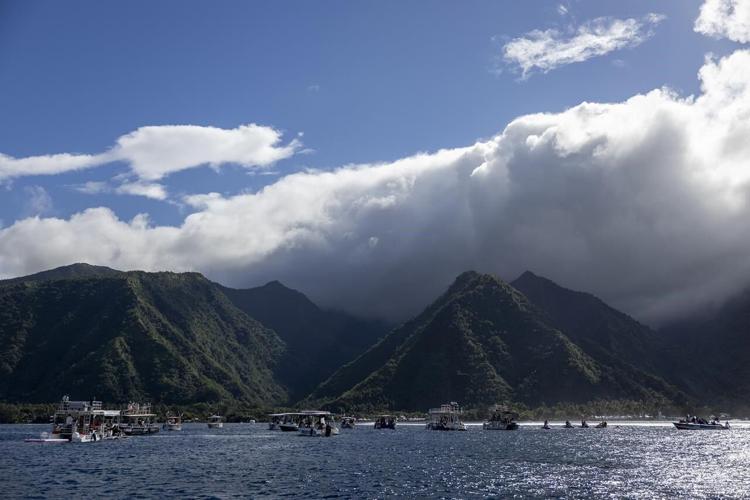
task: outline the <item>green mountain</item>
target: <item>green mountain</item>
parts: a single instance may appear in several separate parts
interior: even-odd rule
[[[287,399],[286,390],[275,380],[273,371],[284,354],[284,345],[277,335],[235,307],[215,284],[198,274],[123,272],[88,265],[73,265],[24,278],[0,281],[0,400],[40,402],[56,401],[65,393],[84,398],[95,396],[111,402],[144,399],[161,402],[184,403],[233,399],[256,405],[281,403]]]
[[[308,394],[320,383],[328,378],[336,369],[360,355],[387,333],[388,327],[381,321],[360,319],[345,313],[321,309],[300,292],[286,287],[276,280],[260,287],[240,290],[222,287],[224,294],[240,309],[276,332],[287,345],[287,350],[276,370],[279,381],[289,388],[291,401],[296,401]]]
[[[310,395],[309,402],[324,402],[333,408],[350,409],[385,408],[419,410],[450,400],[457,400],[469,406],[483,406],[496,401],[515,401],[532,405],[590,401],[594,399],[627,399],[672,401],[682,395],[661,379],[624,361],[615,358],[616,353],[590,343],[591,354],[554,324],[553,315],[534,304],[520,291],[492,276],[470,272],[460,275],[447,292],[418,316],[395,330],[360,357],[340,369]],[[573,334],[579,338],[592,333],[580,326]]]

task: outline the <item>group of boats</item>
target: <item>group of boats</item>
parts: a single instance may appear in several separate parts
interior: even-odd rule
[[[128,436],[139,436],[155,434],[161,430],[174,431],[182,431],[182,415],[167,414],[166,420],[161,427],[156,422],[157,415],[153,412],[150,404],[130,402],[125,409],[104,409],[101,401],[73,401],[66,395],[62,399],[51,419],[52,423],[51,433],[45,432],[38,438],[28,438],[26,442],[54,443],[77,442],[94,442],[102,440],[118,439]],[[221,428],[223,424],[223,417],[213,414],[208,421],[208,428]]]
[[[104,409],[101,401],[71,401],[68,396],[64,396],[52,418],[52,430],[38,438],[27,439],[28,442],[95,442],[100,440],[117,439],[127,436],[140,436],[158,433],[160,429],[150,404],[130,403],[124,410]],[[268,429],[286,432],[295,432],[303,436],[334,436],[340,433],[335,417],[331,412],[318,410],[269,414]],[[463,411],[458,403],[452,402],[428,410],[427,429],[441,431],[464,431],[468,428],[462,420]],[[520,426],[517,421],[520,415],[501,405],[495,405],[489,408],[489,419],[482,424],[483,430],[518,430]],[[679,430],[718,430],[730,428],[729,422],[722,424],[716,417],[709,420],[689,416],[672,424]],[[374,429],[396,429],[397,418],[391,415],[380,415],[374,419]],[[182,416],[168,413],[161,429],[168,431],[182,431]],[[580,426],[575,426],[567,420],[562,428],[607,428],[607,422],[603,421],[591,426],[583,419]],[[208,418],[207,424],[210,429],[219,429],[223,427],[223,417],[215,413]],[[341,416],[342,429],[352,429],[358,424],[355,417]],[[542,429],[551,429],[549,422],[545,419]]]

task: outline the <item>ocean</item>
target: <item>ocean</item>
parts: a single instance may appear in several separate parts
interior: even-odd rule
[[[266,424],[225,424],[223,429],[209,430],[205,424],[184,424],[184,430],[122,440],[79,444],[35,444],[22,441],[49,429],[48,425],[0,425],[0,495],[4,498],[296,498],[374,498],[395,497],[420,498],[539,497],[691,498],[750,497],[750,426],[741,422],[728,431],[678,431],[667,423],[610,422],[609,429],[562,429],[559,422],[550,430],[542,430],[539,423],[523,423],[519,431],[484,431],[474,424],[465,432],[426,431],[423,425],[400,424],[396,430],[374,430],[371,424],[361,424],[332,438],[308,437],[268,430]]]

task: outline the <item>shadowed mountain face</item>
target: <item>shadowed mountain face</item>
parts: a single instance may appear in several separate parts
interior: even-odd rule
[[[133,399],[183,403],[235,399],[258,405],[281,403],[287,398],[284,388],[274,380],[273,370],[283,354],[284,345],[277,335],[236,308],[215,285],[198,274],[122,272],[82,265],[75,265],[21,279],[0,281],[0,400],[53,402],[65,393],[84,398],[95,396],[110,401],[125,401]]]
[[[369,408],[388,407],[396,409],[421,410],[447,400],[458,400],[468,405],[482,405],[499,400],[514,400],[532,405],[561,402],[583,402],[598,398],[668,400],[681,396],[673,387],[645,371],[616,359],[604,348],[591,341],[592,355],[573,341],[569,335],[555,327],[550,314],[533,304],[518,290],[491,276],[469,272],[461,275],[445,294],[415,319],[396,329],[362,356],[339,370],[311,394],[310,400],[327,401],[332,408]],[[591,333],[580,327],[576,332],[579,337]]]
[[[276,280],[261,287],[241,290],[223,288],[225,295],[240,309],[277,333],[287,345],[287,351],[277,369],[278,379],[289,388],[291,400],[295,401],[306,395],[322,381],[326,379],[339,367],[363,353],[387,332],[387,325],[381,321],[360,319],[341,312],[322,310],[300,292],[286,287]]]
[[[750,289],[736,295],[723,306],[708,316],[673,324],[661,330],[673,370],[672,377],[692,395],[709,404],[730,408],[736,408],[746,412],[750,411]]]

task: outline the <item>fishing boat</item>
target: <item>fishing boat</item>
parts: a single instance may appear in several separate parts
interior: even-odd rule
[[[209,416],[207,424],[208,428],[212,429],[215,428],[223,428],[223,419],[224,418],[219,415],[216,414]]]
[[[62,399],[52,418],[52,428],[51,433],[44,433],[38,438],[25,439],[26,442],[46,443],[85,442],[95,442],[104,438],[104,421],[101,417],[97,422],[95,412],[99,412],[98,416],[102,415],[103,410],[100,401],[73,401],[66,395]]]
[[[429,421],[426,426],[427,430],[455,431],[466,431],[466,426],[461,420],[462,411],[459,405],[455,402],[441,405],[439,408],[431,408],[428,413]]]
[[[517,413],[510,411],[507,407],[500,405],[495,405],[489,408],[490,414],[489,420],[483,423],[483,430],[519,430],[519,424],[515,421],[520,417]]]
[[[181,415],[170,415],[168,414],[165,422],[163,425],[163,429],[169,431],[182,431],[182,422]]]
[[[395,430],[396,426],[396,420],[394,416],[388,415],[381,415],[376,418],[374,425],[374,429],[388,429]]]
[[[299,423],[299,427],[298,431],[300,435],[307,436],[323,436],[328,437],[340,434],[336,425],[334,417],[330,412],[324,411],[313,410],[311,411],[304,411],[299,414],[301,418]]]
[[[155,434],[159,432],[160,428],[155,421],[157,415],[152,413],[150,403],[140,403],[132,402],[128,404],[127,409],[122,412],[122,432],[126,435],[131,436]]]
[[[341,425],[342,429],[354,429],[356,425],[356,417],[344,416],[342,417],[341,418]]]

